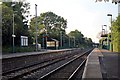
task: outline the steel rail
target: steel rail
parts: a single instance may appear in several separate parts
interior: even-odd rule
[[[76,57],[66,63],[65,63],[62,65],[58,67],[46,74],[37,79],[38,80],[45,80],[43,79],[47,78],[47,76],[48,76],[62,68],[74,61],[79,58],[83,56],[93,50],[89,50],[83,53],[83,54]],[[71,77],[72,77],[72,76],[71,75]]]
[[[32,68],[31,70],[28,71],[28,70],[23,70],[28,72],[25,72],[17,75],[15,75],[8,79],[11,80],[17,78],[27,74],[30,74],[31,71],[31,73],[46,66],[44,67],[54,64],[55,63],[59,62],[59,61],[64,60],[65,58],[56,59],[58,60],[54,59],[55,61],[51,60],[50,61],[47,61],[47,62],[49,62],[48,64],[46,64],[45,65],[43,64],[43,65],[40,65],[40,64],[42,64],[42,63],[36,65],[33,65],[34,66],[28,67],[29,69]],[[33,67],[35,67],[40,65],[40,67],[34,68]],[[46,62],[46,61],[45,61]]]
[[[26,68],[30,69],[29,68],[35,67],[33,67],[41,64],[44,63],[44,62],[38,63],[38,64],[36,64],[16,70],[14,70],[7,73],[12,73],[12,74],[18,71],[23,70],[27,71],[27,72],[23,72],[20,74],[15,75],[10,78],[8,78],[12,80],[12,79],[18,78],[18,77],[23,76],[23,75],[30,74],[30,72],[32,73],[33,72],[41,68],[45,67],[45,66],[48,66],[50,65],[58,62],[64,59],[67,57],[68,58],[68,57],[71,57],[72,55],[68,55],[68,54],[67,55],[64,55],[64,58],[63,55],[62,56],[59,56],[60,59],[57,58],[55,58],[51,60],[51,59],[47,61],[45,61],[45,62],[50,62],[47,65],[42,66],[38,68],[35,68],[28,71],[28,70],[26,70]],[[4,75],[7,74],[6,72]],[[56,60],[56,61],[53,61],[53,60]],[[10,76],[10,74],[7,75]],[[58,59],[57,61],[56,59]],[[74,54],[75,55],[75,54]],[[52,62],[51,62],[52,61]]]
[[[75,68],[75,70],[70,76],[68,79],[68,80],[72,80],[75,75],[80,68],[81,68],[86,61],[88,59],[86,59],[83,61],[82,62],[77,68],[76,70]]]

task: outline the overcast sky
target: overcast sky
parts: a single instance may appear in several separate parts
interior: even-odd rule
[[[97,37],[97,34],[102,30],[101,26],[104,25],[110,25],[110,17],[107,16],[108,13],[112,14],[114,19],[117,17],[118,13],[118,6],[114,4],[113,4],[110,2],[104,3],[106,2],[97,2],[96,4],[95,0],[28,0],[26,1],[30,2],[31,6],[30,13],[33,15],[35,15],[35,4],[37,4],[38,5],[37,10],[38,12],[37,13],[39,17],[40,13],[47,12],[47,11],[51,11],[60,16],[64,17],[68,22],[67,26],[68,28],[66,29],[67,33],[76,29],[80,31],[84,34],[85,37],[92,38],[92,39],[94,42],[98,42],[99,41]]]

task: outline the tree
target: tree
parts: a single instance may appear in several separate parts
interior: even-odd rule
[[[77,45],[79,45],[83,43],[83,39],[84,35],[80,32],[77,30],[73,31],[71,31],[68,35],[71,37],[75,37],[75,41]]]
[[[111,34],[113,46],[113,51],[118,52],[120,52],[120,16],[118,16],[117,19],[112,22],[112,31],[111,29],[112,35]]]
[[[92,47],[92,45],[93,43],[91,38],[84,37],[84,35],[80,32],[77,30],[73,31],[72,31],[68,34],[70,38],[71,37],[75,37],[75,41],[76,45],[78,45],[80,47],[88,47],[86,46],[91,47]],[[70,42],[73,43],[73,42],[74,41]]]
[[[13,30],[12,32],[13,26],[13,16],[11,15],[15,14],[14,19],[14,25],[15,25],[14,29],[16,37],[15,38],[15,43],[16,45],[20,45],[20,36],[23,35],[28,35],[28,34],[27,30],[28,31],[27,27],[29,26],[25,25],[28,23],[24,21],[26,20],[24,19],[27,19],[27,17],[25,17],[26,12],[28,14],[29,11],[28,11],[30,7],[29,4],[30,3],[20,2],[3,2],[2,5],[2,17],[3,15],[2,20],[2,27],[3,25],[2,30],[2,42],[3,40],[2,45],[5,46],[11,46],[12,40],[12,34]],[[14,6],[11,5],[15,4],[14,5]]]
[[[38,34],[39,35],[43,36],[40,34],[45,34],[46,29],[47,31],[47,32],[48,35],[46,35],[52,38],[56,38],[54,39],[60,40],[59,35],[60,37],[60,32],[61,30],[63,34],[65,34],[65,30],[67,27],[66,28],[67,24],[67,19],[66,21],[63,17],[59,16],[52,12],[44,12],[46,13],[41,13],[40,16],[37,16],[37,26],[38,32],[37,30]],[[36,18],[34,17],[31,19],[30,26],[29,30],[32,35],[34,38],[35,41],[35,37],[36,29],[35,31],[36,22],[35,24]],[[38,40],[39,42],[40,44],[42,40]]]
[[[11,41],[12,42],[11,40],[12,32],[12,16],[11,15],[13,12],[11,8],[7,6],[3,3],[2,6],[2,45],[11,45]]]

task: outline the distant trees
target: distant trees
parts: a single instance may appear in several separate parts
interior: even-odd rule
[[[80,31],[76,30],[75,31],[71,31],[68,35],[70,37],[75,37],[75,41],[76,47],[92,47],[93,45],[92,39],[90,38],[84,37],[84,36]],[[72,42],[73,44],[73,41]]]

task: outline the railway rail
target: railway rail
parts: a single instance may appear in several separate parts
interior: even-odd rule
[[[46,73],[53,71],[54,73],[54,69],[56,69],[60,67],[60,66],[64,64],[68,65],[66,64],[71,61],[72,63],[72,60],[76,59],[74,58],[79,58],[76,56],[80,55],[82,55],[78,53],[79,49],[78,51],[74,51],[73,53],[69,53],[69,56],[68,54],[57,57],[51,58],[47,60],[36,64],[21,68],[13,70],[6,72],[3,73],[3,77],[2,80],[16,80],[31,79],[36,79],[34,80],[39,79],[37,80],[46,78],[45,74],[46,75],[49,75]],[[82,62],[84,65],[85,59],[84,62]],[[73,78],[72,75],[71,78]]]
[[[63,64],[50,72],[37,79],[38,80],[48,80],[59,79],[70,80],[79,79],[77,78],[81,79],[82,78],[82,74],[84,67],[87,57],[86,57],[90,52],[92,50],[82,53],[84,54],[75,55],[77,56],[66,63]]]
[[[56,50],[58,51],[53,51],[47,52],[43,53],[45,52],[38,54],[40,53],[36,54],[31,54],[16,56],[11,57],[5,58],[7,57],[3,58],[2,59],[2,68],[3,66],[2,71],[3,73],[7,73],[11,71],[20,69],[24,67],[28,67],[32,65],[38,64],[42,62],[47,61],[56,57],[63,56],[69,53],[71,53],[72,50]]]

